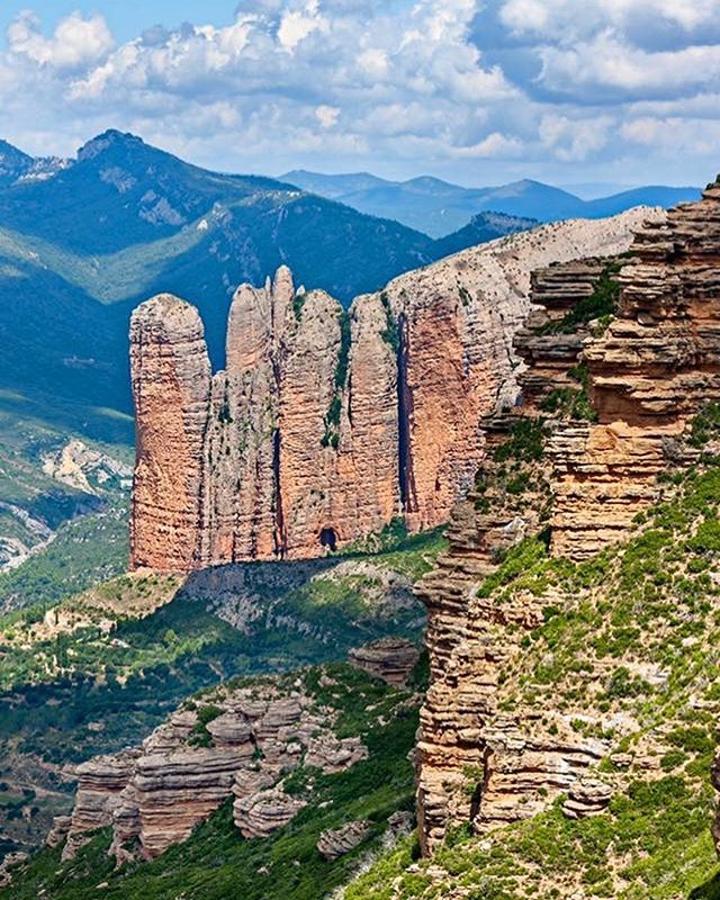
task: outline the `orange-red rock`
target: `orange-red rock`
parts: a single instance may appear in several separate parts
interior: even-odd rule
[[[132,318],[130,331],[133,391],[136,413],[137,449],[131,519],[131,567],[136,568],[148,567],[168,571],[188,571],[197,565],[201,526],[201,504],[203,473],[203,444],[207,425],[211,373],[201,320],[195,308],[165,293],[136,308]]]
[[[545,431],[543,453],[531,461],[486,454],[475,489],[455,510],[449,531],[450,549],[421,588],[427,605],[431,682],[423,710],[418,748],[418,809],[423,849],[429,853],[444,837],[449,824],[472,823],[478,832],[537,813],[561,792],[568,792],[565,815],[578,816],[601,813],[609,798],[609,788],[589,782],[583,773],[603,753],[603,747],[572,732],[562,720],[548,722],[532,708],[503,709],[503,676],[522,652],[522,637],[542,621],[542,605],[553,599],[519,591],[510,600],[496,591],[477,591],[484,577],[496,568],[497,551],[545,527],[553,554],[581,560],[624,536],[633,518],[663,493],[659,473],[693,460],[698,453],[687,440],[692,420],[708,401],[720,401],[720,185],[712,185],[700,202],[681,206],[641,229],[627,259],[620,260],[620,298],[614,319],[573,323],[564,314],[588,296],[599,266],[596,259],[548,269],[535,276],[533,300],[542,304],[516,338],[516,347],[528,367],[518,375],[525,404],[509,414],[497,409],[481,422],[489,450],[503,446],[518,425],[532,420]],[[516,495],[507,489],[508,478],[528,476]]]
[[[172,298],[158,297],[139,308],[132,320],[132,363],[139,436],[133,511],[132,564],[175,572],[242,560],[316,557],[380,529],[402,514],[413,531],[447,522],[452,505],[467,492],[485,448],[478,421],[497,407],[513,403],[517,392],[512,337],[529,311],[530,270],[555,260],[575,259],[586,251],[602,255],[627,249],[631,231],[649,211],[633,211],[603,222],[569,222],[548,226],[473,249],[393,281],[384,292],[357,298],[348,312],[321,290],[297,295],[286,267],[261,289],[243,285],[233,300],[228,324],[227,369],[211,377],[199,318],[189,306]]]

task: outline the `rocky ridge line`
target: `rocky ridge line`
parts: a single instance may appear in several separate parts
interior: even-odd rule
[[[573,260],[587,253],[606,255],[628,250],[632,231],[646,219],[662,220],[663,212],[641,208],[604,221],[577,221],[554,224],[485,244],[394,280],[383,292],[357,298],[347,313],[327,293],[295,290],[290,272],[284,267],[261,290],[244,284],[233,298],[227,334],[227,370],[211,376],[202,326],[196,312],[182,301],[164,294],[140,306],[132,315],[131,356],[138,439],[132,518],[131,567],[184,572],[218,564],[257,559],[318,557],[380,529],[402,515],[412,531],[434,527],[447,521],[451,508],[468,490],[484,448],[477,421],[516,392],[512,337],[528,314],[530,271],[553,260]]]

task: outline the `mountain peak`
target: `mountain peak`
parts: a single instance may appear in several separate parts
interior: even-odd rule
[[[0,138],[0,166],[11,164],[14,165],[23,164],[27,165],[33,162],[33,158],[16,147]]]
[[[78,161],[82,162],[94,159],[113,147],[134,147],[145,146],[144,141],[139,137],[130,133],[124,133],[115,129],[109,129],[89,141],[78,150]]]
[[[12,182],[21,177],[30,170],[35,162],[33,158],[6,141],[0,138],[0,180],[3,184]]]

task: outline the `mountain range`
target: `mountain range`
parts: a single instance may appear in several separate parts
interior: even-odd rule
[[[240,282],[260,283],[282,263],[290,265],[306,288],[323,288],[346,304],[358,294],[378,289],[399,273],[433,262],[447,252],[446,245],[392,220],[373,217],[283,182],[263,177],[220,174],[193,166],[128,134],[110,130],[83,145],[75,160],[35,159],[4,142],[0,148],[0,332],[5,348],[0,365],[0,408],[12,408],[108,440],[131,438],[130,405],[127,372],[127,334],[129,313],[141,301],[158,292],[173,292],[194,303],[201,311],[215,365],[223,365],[224,328],[231,296]],[[533,226],[533,222],[494,216],[491,222],[478,221],[464,239],[475,243]]]
[[[693,189],[649,188],[586,203],[573,195],[533,181],[497,189],[469,190],[426,177],[397,185],[370,175],[326,176],[289,173],[285,180],[211,172],[185,162],[130,135],[110,130],[85,143],[75,159],[35,158],[4,142],[0,143],[0,327],[5,349],[0,362],[0,409],[98,439],[130,441],[132,429],[127,363],[127,323],[133,307],[155,293],[172,291],[200,309],[214,365],[224,365],[224,330],[231,296],[240,282],[259,284],[281,264],[289,265],[306,288],[323,288],[347,305],[356,295],[377,290],[394,277],[474,245],[536,225],[536,221],[576,215],[604,215],[644,201],[667,204]],[[414,219],[424,230],[409,227],[395,219]]]
[[[472,216],[489,211],[549,222],[572,218],[603,218],[639,205],[670,207],[680,202],[699,199],[700,191],[694,187],[643,186],[593,200],[584,200],[569,191],[532,180],[526,179],[495,187],[467,188],[426,176],[400,182],[386,180],[368,173],[328,175],[300,170],[295,170],[282,175],[283,179],[303,189],[340,202],[366,214],[391,218],[436,238],[441,238],[464,227]]]

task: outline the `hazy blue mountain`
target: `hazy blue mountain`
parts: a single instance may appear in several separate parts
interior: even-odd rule
[[[387,183],[381,178],[366,172],[331,175],[310,172],[306,170],[294,170],[281,176],[281,180],[296,185],[306,191],[317,194],[331,199],[381,186]]]
[[[5,141],[0,139],[0,185],[10,184],[15,181],[31,169],[34,161],[32,157],[24,153]]]
[[[545,222],[577,217],[599,218],[617,213],[638,205],[657,205],[669,207],[681,201],[698,199],[698,188],[654,186],[636,188],[607,197],[586,201],[566,190],[527,179],[496,187],[480,188],[466,188],[431,177],[421,177],[402,182],[385,181],[368,175],[319,176],[309,172],[293,172],[283,177],[297,186],[334,198],[366,214],[392,217],[408,226],[437,238],[462,229],[475,214],[492,211]],[[369,186],[345,188],[353,183],[353,178],[370,179]]]
[[[510,216],[505,214],[489,212],[476,215],[465,227],[436,241],[439,258],[447,256],[461,251],[469,247],[490,241],[503,236],[531,229],[539,224],[536,220],[532,219]]]
[[[592,217],[600,218],[613,215],[626,209],[641,205],[658,206],[669,208],[682,202],[697,200],[701,193],[699,189],[690,188],[658,186],[646,186],[628,190],[603,198],[596,199],[587,203],[592,209]]]
[[[244,280],[259,284],[283,262],[291,266],[299,283],[325,289],[346,303],[359,293],[375,290],[400,273],[427,264],[447,252],[430,237],[391,220],[365,215],[350,207],[269,178],[215,173],[193,166],[130,135],[109,131],[84,145],[75,161],[39,171],[39,162],[11,148],[4,151],[8,178],[0,189],[0,368],[0,409],[12,409],[110,441],[131,437],[127,360],[127,322],[134,305],[159,291],[171,291],[196,304],[202,313],[216,366],[222,365],[227,311],[235,287]],[[479,236],[468,232],[463,239],[475,242],[508,233],[501,216]],[[464,247],[462,234],[453,242],[453,250]]]

